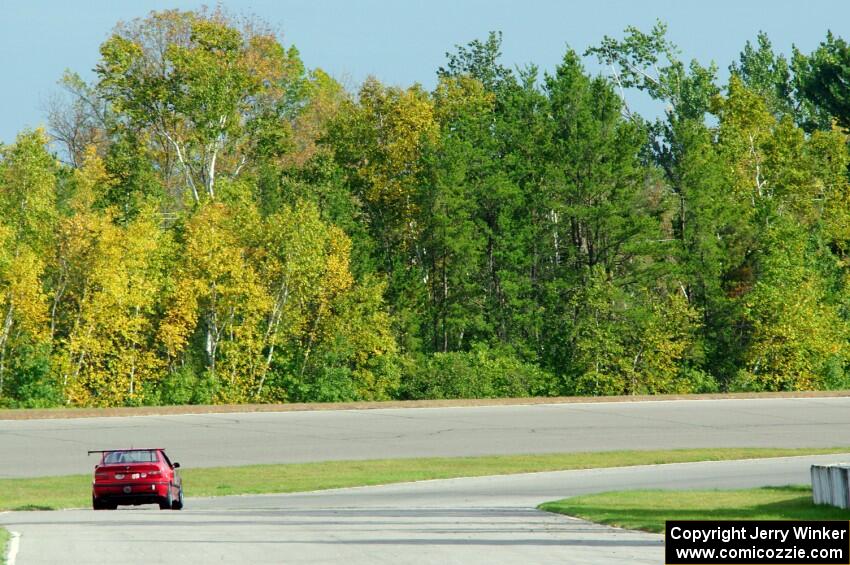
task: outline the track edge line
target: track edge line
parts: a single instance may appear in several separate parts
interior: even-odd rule
[[[21,536],[19,532],[9,530],[11,536],[6,559],[7,565],[15,565],[16,560]]]

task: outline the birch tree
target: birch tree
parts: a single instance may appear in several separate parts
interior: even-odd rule
[[[299,102],[287,99],[289,89],[305,71],[294,49],[285,50],[272,33],[253,22],[238,23],[220,11],[183,12],[175,10],[153,13],[146,18],[119,25],[113,34],[101,47],[101,59],[96,68],[99,94],[111,104],[116,116],[116,124],[135,132],[143,132],[154,148],[160,171],[179,193],[188,193],[195,205],[203,198],[215,199],[217,174],[236,177],[249,166],[256,146],[265,136],[282,134],[256,127],[258,123],[270,124],[270,117],[279,118],[277,129],[287,132],[286,109]]]
[[[20,133],[13,145],[0,149],[0,399],[8,382],[7,368],[16,342],[42,342],[46,340],[47,298],[44,288],[45,259],[52,240],[53,226],[56,218],[55,177],[57,170],[56,162],[46,149],[47,137],[42,130]]]
[[[54,371],[62,386],[67,402],[78,405],[110,406],[142,403],[164,373],[164,364],[160,358],[154,338],[164,279],[164,257],[168,236],[159,228],[157,215],[153,209],[142,210],[134,220],[123,226],[116,222],[117,211],[113,208],[98,210],[92,205],[112,182],[101,159],[91,149],[86,155],[82,167],[74,171],[72,181],[74,189],[69,202],[72,213],[59,223],[56,262],[59,268],[54,275],[51,310],[50,331],[54,341]]]

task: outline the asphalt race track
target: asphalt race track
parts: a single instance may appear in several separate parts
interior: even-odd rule
[[[162,512],[152,506],[108,512],[86,510],[0,513],[0,523],[21,534],[16,565],[67,563],[347,563],[642,563],[663,563],[660,537],[598,526],[533,510],[538,503],[577,494],[631,488],[723,488],[807,482],[810,463],[850,460],[850,456],[832,456],[639,467],[448,480],[298,494],[193,499],[187,484],[188,506],[183,512]],[[346,459],[700,447],[817,447],[850,446],[850,398],[711,400],[454,408],[399,409],[0,421],[0,478],[89,472],[95,460],[86,457],[86,450],[134,446],[166,447],[173,458],[190,467]]]
[[[343,563],[351,565],[380,563],[547,564],[663,563],[662,536],[618,530],[533,510],[540,502],[589,492],[633,488],[724,488],[807,483],[809,464],[839,461],[850,456],[828,456],[650,466],[433,481],[298,494],[224,497],[215,499],[189,499],[183,512],[160,511],[151,506],[112,512],[84,510],[49,512],[17,512],[0,514],[0,524],[21,534],[16,565],[69,563],[102,564],[190,564]]]
[[[86,456],[86,450],[128,447],[166,447],[172,458],[187,467],[197,467],[351,459],[586,451],[704,447],[825,447],[850,446],[850,398],[831,398],[735,400],[702,400],[450,408],[390,409],[334,411],[224,414],[0,421],[0,477],[43,476],[90,472],[95,460]]]

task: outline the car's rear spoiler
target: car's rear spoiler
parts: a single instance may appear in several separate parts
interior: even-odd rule
[[[165,448],[131,448],[127,449],[123,448],[121,449],[99,450],[89,450],[88,453],[90,455],[94,453],[103,453],[120,452],[143,451],[150,451],[154,450],[165,451]]]

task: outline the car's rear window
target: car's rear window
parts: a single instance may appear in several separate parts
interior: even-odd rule
[[[133,463],[153,463],[158,461],[156,451],[152,450],[142,450],[140,451],[115,451],[106,453],[104,457],[104,464],[110,464]]]

